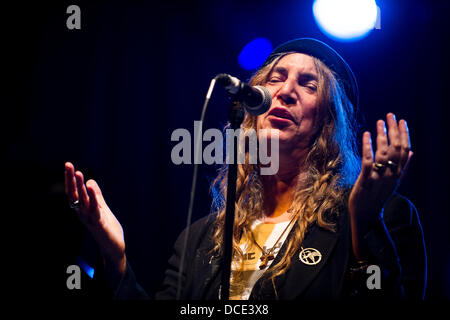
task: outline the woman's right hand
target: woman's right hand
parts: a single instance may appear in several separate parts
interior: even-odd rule
[[[83,175],[80,171],[76,171],[72,163],[66,161],[65,166],[65,191],[71,204],[78,200],[78,206],[75,208],[81,221],[87,228],[99,246],[100,250],[105,262],[105,267],[110,275],[114,278],[120,279],[125,272],[126,265],[125,242],[122,228],[120,224],[105,202],[98,184],[92,179],[84,183],[84,179]]]

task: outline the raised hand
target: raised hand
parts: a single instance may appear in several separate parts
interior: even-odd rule
[[[390,196],[394,193],[407,169],[410,160],[413,154],[411,148],[408,128],[405,120],[401,120],[397,123],[394,114],[388,113],[386,119],[388,129],[386,133],[385,121],[381,120],[377,121],[377,136],[376,141],[377,149],[374,158],[373,153],[371,137],[369,132],[364,132],[362,142],[362,165],[361,172],[349,196],[348,206],[351,217],[352,234],[353,248],[356,256],[361,255],[361,237],[364,235],[369,224],[380,218],[383,207]]]
[[[104,258],[106,266],[113,277],[119,277],[124,274],[126,265],[125,244],[123,230],[120,224],[105,202],[98,184],[92,179],[84,183],[84,175],[79,171],[75,171],[73,164],[68,161],[65,165],[65,191],[71,205],[76,211],[80,219],[92,235],[97,243]]]

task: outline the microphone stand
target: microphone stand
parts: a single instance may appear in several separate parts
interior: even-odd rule
[[[229,300],[230,279],[232,258],[233,238],[233,233],[235,213],[236,187],[237,173],[238,163],[237,165],[238,153],[238,148],[239,138],[233,134],[233,159],[228,165],[227,189],[225,221],[224,234],[224,244],[222,272],[222,280],[220,296],[221,300]],[[231,104],[228,116],[231,127],[234,130],[239,129],[244,118],[245,113],[243,108],[235,99]]]

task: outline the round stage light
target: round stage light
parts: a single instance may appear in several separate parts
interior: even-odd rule
[[[265,60],[270,54],[273,48],[272,44],[268,39],[264,38],[255,38],[255,39],[246,44],[246,45],[241,51],[238,57],[238,61],[240,66],[246,70],[252,70],[256,69],[262,65]]]
[[[335,40],[342,41],[351,41],[358,40],[368,35],[377,22],[378,10],[375,0],[315,0],[313,4],[313,12],[315,20],[319,27],[326,35]]]

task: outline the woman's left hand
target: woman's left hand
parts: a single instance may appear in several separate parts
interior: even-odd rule
[[[362,163],[361,172],[356,182],[351,191],[348,202],[348,206],[351,218],[352,238],[354,254],[358,259],[364,255],[361,251],[361,240],[367,230],[367,226],[378,219],[386,202],[395,191],[405,173],[412,155],[408,128],[405,120],[401,120],[397,123],[394,114],[388,113],[386,119],[388,131],[383,120],[377,121],[377,134],[376,143],[377,149],[374,158],[373,153],[370,132],[364,132],[362,142]]]

